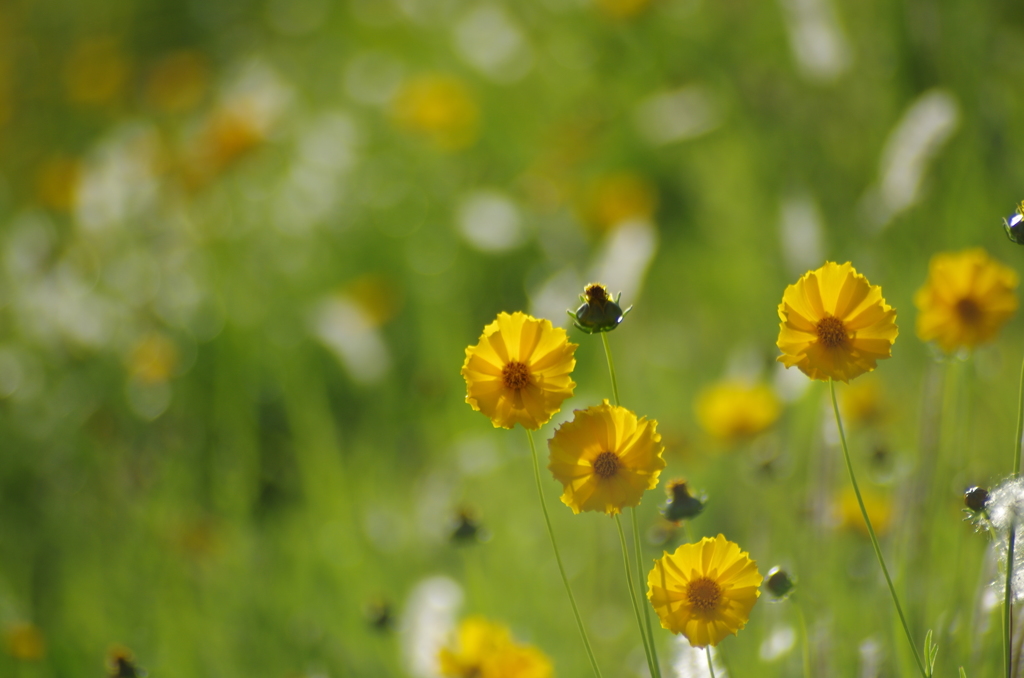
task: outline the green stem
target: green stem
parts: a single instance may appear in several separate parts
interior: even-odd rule
[[[1004,664],[1006,678],[1011,678],[1013,674],[1012,653],[1012,579],[1016,529],[1015,524],[1011,522],[1008,538],[1004,601],[1004,622],[1003,626],[1004,636]]]
[[[616,407],[620,405],[620,400],[614,364],[608,341],[606,332],[601,332],[600,334],[602,338],[609,370],[614,398]]]
[[[632,522],[637,572],[638,590],[641,599],[646,598],[642,565],[642,554],[637,517],[635,507],[632,507]],[[645,647],[649,649],[650,655],[653,660],[652,678],[661,678],[660,666],[658,662],[649,609],[647,605],[643,605],[646,628],[646,636]],[[608,365],[613,394],[616,406],[620,406],[620,399],[615,368],[606,332],[600,332]]]
[[[558,567],[579,631],[594,673],[597,678],[603,678],[585,628],[562,561],[553,529],[543,496],[543,490],[536,447],[530,430],[526,429],[528,439],[532,455],[534,472],[539,500]]]
[[[845,460],[852,486],[876,556],[881,568],[897,612],[919,669],[924,678],[931,678],[926,670],[915,644],[894,586],[883,558],[877,538],[864,504],[855,475],[839,411],[836,395],[834,382],[830,377],[829,384],[831,398]]]
[[[657,676],[654,661],[651,652],[648,638],[645,634],[644,627],[636,591],[633,586],[628,555],[628,550],[620,515],[616,514],[614,517],[620,540],[625,570],[626,582],[639,631],[642,640],[651,677],[653,678]]]
[[[633,532],[639,598],[646,601],[646,591],[644,574],[642,562],[643,558],[636,508],[631,506],[631,513]],[[653,631],[649,605],[642,603],[646,627],[646,631],[656,673],[654,674],[654,678],[661,678],[661,674]]]
[[[798,602],[794,600],[794,605],[797,611],[798,619],[800,626],[802,638],[802,657],[804,678],[811,678],[811,670],[810,643],[808,629],[805,616],[802,605]]]
[[[710,646],[706,646],[705,651],[707,662],[711,678],[715,678],[715,673],[712,660]]]
[[[1024,359],[1022,361],[1019,390],[1018,405],[1018,416],[1016,430],[1016,436],[1014,441],[1013,456],[1013,477],[1017,477],[1020,474],[1022,438],[1024,438]]]

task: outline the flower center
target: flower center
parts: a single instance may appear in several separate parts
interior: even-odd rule
[[[609,300],[609,295],[605,286],[599,283],[593,283],[588,285],[584,293],[589,304],[602,305]]]
[[[714,610],[722,596],[722,591],[719,585],[713,580],[705,577],[690,581],[687,586],[686,595],[690,606],[700,612],[708,612]]]
[[[972,325],[980,321],[982,314],[982,310],[976,301],[971,298],[962,298],[956,302],[955,309],[958,316],[965,324]]]
[[[502,380],[505,387],[511,390],[519,391],[530,383],[530,375],[529,370],[524,363],[516,361],[512,361],[505,365],[502,371]]]
[[[594,472],[602,479],[606,479],[615,476],[621,464],[619,456],[615,453],[610,451],[604,451],[596,457],[593,463]]]
[[[847,339],[847,332],[843,321],[832,315],[827,315],[817,322],[816,330],[819,340],[826,348],[835,348],[844,344]]]

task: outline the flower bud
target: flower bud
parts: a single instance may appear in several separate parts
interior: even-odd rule
[[[1017,244],[1024,244],[1024,201],[1017,208],[1016,212],[1012,215],[1004,219],[1004,228],[1008,238],[1013,242]]]
[[[575,313],[567,311],[577,328],[586,333],[590,334],[614,330],[623,320],[632,307],[622,310],[619,304],[620,294],[616,299],[612,300],[605,286],[599,283],[591,283],[585,289],[584,294],[580,296],[582,304]]]
[[[775,566],[769,571],[765,580],[765,585],[770,594],[777,600],[785,599],[794,589],[796,585],[796,581],[784,570],[780,566]]]
[[[457,545],[463,545],[476,543],[483,540],[483,531],[475,513],[471,508],[464,508],[459,509],[453,520],[450,535],[450,541]]]
[[[122,646],[114,646],[108,651],[107,660],[108,675],[112,678],[140,678],[146,675],[145,671],[139,668],[131,651]]]
[[[702,513],[706,499],[705,497],[698,498],[691,495],[685,480],[677,480],[670,483],[667,487],[669,501],[662,511],[665,518],[673,522],[678,522],[684,519],[693,519]]]
[[[372,629],[379,632],[387,632],[393,629],[394,623],[394,618],[393,609],[391,603],[382,598],[377,598],[368,602],[364,607],[364,615],[367,622]]]
[[[964,501],[967,508],[976,513],[984,510],[989,498],[989,494],[987,490],[980,487],[974,486],[965,491]]]

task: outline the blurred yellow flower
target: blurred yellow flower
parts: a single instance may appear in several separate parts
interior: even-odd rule
[[[888,532],[892,522],[893,510],[891,498],[886,494],[880,493],[869,488],[861,487],[861,493],[864,504],[873,528],[877,536],[881,536]],[[855,493],[852,488],[846,488],[840,496],[836,504],[836,512],[840,527],[853,530],[865,537],[869,536]]]
[[[353,280],[345,286],[346,295],[359,306],[374,327],[378,327],[395,317],[402,305],[401,293],[391,277],[380,274],[365,274]]]
[[[74,103],[84,105],[101,105],[109,103],[120,95],[127,80],[129,71],[129,65],[116,40],[108,37],[86,39],[75,45],[67,59],[64,75],[64,83],[68,98]]]
[[[39,661],[45,656],[45,643],[41,631],[33,624],[26,622],[17,622],[6,627],[4,631],[4,640],[5,648],[10,656],[16,659],[24,661]]]
[[[517,423],[528,429],[536,430],[560,410],[562,402],[571,396],[575,387],[570,375],[575,365],[574,352],[578,345],[569,342],[565,330],[553,327],[549,320],[535,318],[518,311],[512,314],[501,312],[495,321],[486,326],[477,345],[466,347],[466,357],[461,373],[467,384],[466,402],[490,418],[495,427],[513,428]]]
[[[886,304],[879,286],[873,286],[847,262],[842,265],[827,261],[821,268],[807,273],[794,284],[787,287],[778,309],[781,324],[777,345],[783,354],[777,359],[788,367],[796,366],[811,378],[819,380],[837,379],[845,382],[875,368],[878,360],[891,357],[891,348],[898,334],[895,310]]]
[[[440,650],[438,657],[441,675],[450,678],[548,678],[553,674],[551,662],[546,655],[534,647],[515,643],[511,638],[507,628],[480,617],[470,617],[460,624],[453,644]]]
[[[75,189],[78,181],[81,169],[79,161],[73,158],[62,155],[55,155],[45,160],[36,172],[35,183],[37,197],[42,204],[51,209],[62,212],[68,212],[73,206]]]
[[[879,380],[874,377],[869,377],[852,384],[843,390],[839,403],[843,415],[843,419],[851,424],[871,424],[880,420],[886,411]]]
[[[1018,284],[1018,276],[1015,271],[994,260],[981,247],[955,253],[938,253],[930,261],[928,278],[925,284],[916,294],[914,300],[919,312],[917,319],[917,334],[924,341],[935,341],[947,353],[962,347],[971,348],[992,339],[1017,308],[1018,302],[1015,290]]]
[[[404,83],[394,99],[392,112],[395,123],[405,130],[423,135],[442,150],[457,150],[473,144],[477,136],[479,115],[478,105],[469,90],[462,81],[452,76],[437,74],[427,74],[410,80]]]
[[[179,50],[164,56],[153,67],[146,82],[145,93],[148,103],[159,110],[170,113],[179,113],[189,111],[201,102],[207,91],[209,82],[209,68],[205,55],[193,50]]]
[[[548,468],[565,489],[560,499],[577,514],[583,511],[602,511],[610,515],[618,514],[623,507],[638,505],[645,491],[656,487],[660,473],[666,464],[662,457],[661,437],[656,431],[657,421],[637,417],[633,412],[604,400],[602,405],[575,411],[573,420],[562,424],[549,441],[550,461]]]
[[[662,626],[672,632],[685,635],[693,647],[715,646],[730,634],[735,634],[744,627],[760,593],[759,587],[763,579],[754,561],[734,543],[720,534],[714,538],[705,537],[698,543],[680,545],[673,554],[664,553],[663,557],[657,560],[648,577],[648,597],[660,618]]]
[[[635,220],[647,221],[652,218],[657,207],[658,197],[656,188],[643,176],[629,172],[620,172],[603,177],[593,184],[588,194],[586,206],[584,210],[588,220],[602,231],[608,231],[628,221]]]
[[[644,11],[652,4],[652,0],[596,0],[597,6],[601,12],[610,17],[616,19],[627,19],[637,15]]]
[[[259,114],[245,101],[222,104],[206,115],[195,136],[184,150],[181,167],[184,184],[189,190],[198,190],[209,184],[215,177],[228,169],[250,151],[264,142],[270,131],[267,120],[261,120]]]
[[[177,347],[173,341],[164,335],[156,333],[150,333],[139,340],[134,347],[129,357],[128,366],[131,376],[139,381],[147,383],[156,383],[168,381],[178,364],[179,355]]]
[[[732,441],[752,436],[763,431],[772,425],[779,417],[781,406],[778,398],[772,389],[763,384],[750,385],[733,381],[724,381],[709,386],[698,396],[695,406],[698,421],[709,434],[721,440]]]

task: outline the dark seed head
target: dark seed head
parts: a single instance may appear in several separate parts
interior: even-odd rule
[[[789,595],[794,589],[796,585],[795,580],[785,571],[778,566],[774,566],[768,573],[766,580],[766,588],[773,597],[777,599],[782,599]]]
[[[978,512],[983,511],[988,501],[989,495],[988,490],[975,486],[968,489],[965,493],[964,498],[965,504],[971,511]]]

